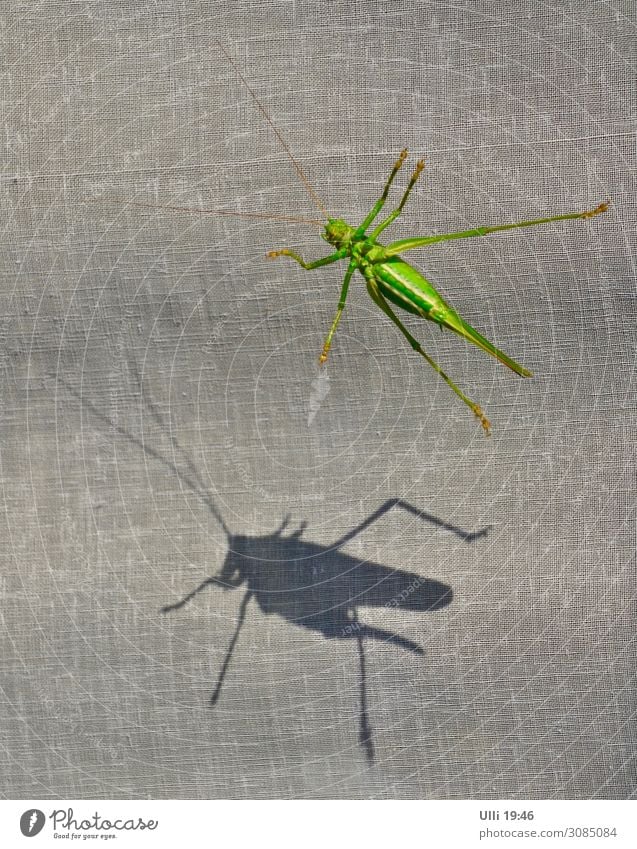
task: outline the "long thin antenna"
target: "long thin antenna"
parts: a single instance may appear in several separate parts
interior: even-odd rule
[[[217,44],[243,83],[284,149],[303,183],[318,209],[328,218],[329,214],[321,200],[305,175],[279,130],[275,125],[253,90],[250,86],[236,63],[225,48],[221,42],[217,40]]]
[[[229,210],[207,209],[202,209],[195,207],[186,207],[164,204],[154,204],[109,197],[107,198],[83,198],[84,202],[93,203],[128,205],[153,209],[163,209],[192,214],[212,214],[224,216],[233,216],[247,218],[285,221],[289,222],[306,223],[323,227],[322,220],[275,214],[251,212],[237,212]]]
[[[81,404],[99,419],[107,424],[116,432],[123,436],[149,456],[159,461],[203,501],[219,524],[228,539],[232,539],[232,534],[211,497],[202,485],[198,474],[191,476],[185,473],[174,463],[165,457],[156,449],[117,423],[104,413],[84,395],[78,391],[69,383],[58,375],[52,372],[47,372],[48,376],[63,385],[72,396],[79,400]],[[188,457],[188,464],[192,473],[194,466]]]

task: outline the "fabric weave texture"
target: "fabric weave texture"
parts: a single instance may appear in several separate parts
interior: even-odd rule
[[[628,798],[634,794],[635,562],[634,436],[635,430],[635,18],[632,3],[582,2],[279,2],[54,2],[8,4],[0,14],[3,48],[0,92],[3,114],[0,458],[2,571],[0,794],[7,798]],[[288,259],[265,260],[267,250],[289,247],[314,260],[328,252],[317,226],[298,221],[185,213],[135,204],[179,206],[316,219],[322,216],[219,43],[228,50],[330,213],[357,224],[373,205],[401,148],[411,151],[386,207],[396,202],[419,156],[426,170],[386,241],[589,209],[608,199],[610,210],[597,218],[435,245],[407,256],[467,321],[535,375],[524,381],[468,343],[408,315],[405,322],[429,352],[492,420],[491,438],[374,305],[357,278],[324,372],[317,362],[346,268],[339,264],[307,273]]]

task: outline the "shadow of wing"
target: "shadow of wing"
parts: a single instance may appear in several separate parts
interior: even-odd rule
[[[316,544],[291,538],[278,538],[271,541],[260,540],[258,550],[244,551],[241,571],[261,610],[267,614],[276,614],[296,625],[320,632],[328,638],[345,638],[357,634],[370,638],[397,641],[409,650],[421,652],[417,645],[394,634],[359,623],[353,627],[354,611],[364,607],[393,608],[422,612],[437,610],[449,604],[453,596],[452,589],[446,584],[411,573],[364,561],[336,550],[327,550]]]

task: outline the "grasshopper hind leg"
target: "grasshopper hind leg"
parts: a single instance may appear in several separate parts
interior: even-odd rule
[[[366,269],[364,273],[367,283],[368,292],[374,301],[398,328],[414,350],[419,353],[471,410],[478,419],[486,434],[490,434],[491,425],[481,407],[467,397],[442,369],[424,350],[418,341],[408,331],[393,311],[381,293],[371,270]]]

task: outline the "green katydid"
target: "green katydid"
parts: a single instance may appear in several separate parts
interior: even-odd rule
[[[469,399],[426,352],[397,316],[389,302],[408,312],[437,323],[440,327],[449,329],[486,351],[523,378],[533,374],[497,348],[460,317],[421,273],[401,258],[401,253],[438,242],[460,238],[480,236],[499,231],[568,219],[589,218],[606,210],[609,204],[603,202],[593,210],[525,221],[507,225],[485,226],[459,232],[423,237],[408,238],[385,245],[376,242],[379,234],[399,216],[425,163],[419,161],[400,202],[394,211],[370,232],[366,232],[384,205],[391,184],[408,153],[403,150],[393,168],[381,196],[360,226],[354,227],[339,219],[328,218],[322,237],[337,249],[335,253],[310,263],[305,262],[299,255],[288,249],[268,252],[268,257],[290,256],[308,271],[349,257],[349,263],[342,286],[336,314],[328,332],[319,360],[321,364],[326,361],[333,337],[343,312],[351,279],[356,270],[364,277],[371,298],[398,328],[414,350],[421,355],[475,414],[488,436],[491,424],[479,405]]]
[[[401,258],[400,253],[442,241],[486,235],[490,233],[568,219],[589,218],[605,211],[609,204],[601,203],[594,210],[529,220],[511,224],[480,227],[459,232],[400,240],[385,246],[376,241],[381,233],[398,218],[425,164],[419,160],[398,206],[371,231],[367,232],[385,204],[391,185],[407,156],[407,149],[402,151],[387,180],[381,195],[359,227],[353,227],[341,219],[331,218],[293,156],[283,138],[232,58],[220,43],[220,48],[232,65],[286,151],[315,204],[327,219],[322,237],[337,250],[333,253],[314,262],[306,262],[296,253],[288,249],[269,251],[268,258],[286,256],[292,258],[308,271],[342,260],[349,260],[341,290],[336,313],[328,332],[319,360],[321,365],[325,362],[346,302],[350,282],[356,270],[364,277],[371,298],[397,327],[414,350],[421,355],[475,414],[488,435],[491,425],[480,407],[466,396],[426,352],[397,316],[389,302],[403,310],[434,322],[462,336],[495,357],[520,376],[529,377],[532,373],[498,349],[461,318],[428,281],[416,269]]]
[[[377,240],[381,233],[398,218],[425,164],[419,160],[397,207],[368,233],[371,226],[385,204],[391,186],[408,153],[404,149],[395,163],[379,198],[361,224],[355,228],[341,219],[331,217],[291,152],[283,137],[232,58],[220,43],[220,48],[236,72],[283,147],[314,203],[324,216],[324,220],[304,219],[260,213],[235,213],[223,210],[187,210],[182,207],[166,207],[173,210],[302,221],[324,227],[322,237],[337,250],[318,260],[308,262],[290,249],[273,250],[267,254],[267,258],[290,257],[307,270],[316,269],[345,259],[348,263],[335,316],[329,329],[319,360],[321,365],[325,362],[346,302],[351,279],[356,271],[362,275],[371,298],[396,326],[414,350],[423,357],[478,418],[486,433],[490,432],[490,423],[479,405],[470,400],[425,351],[396,314],[392,305],[451,330],[489,353],[521,377],[529,377],[532,373],[497,348],[470,325],[449,305],[424,276],[400,256],[407,251],[448,240],[481,236],[496,232],[571,219],[588,219],[608,209],[608,203],[602,203],[592,210],[527,220],[511,224],[479,227],[463,231],[430,236],[409,238],[382,245]]]

